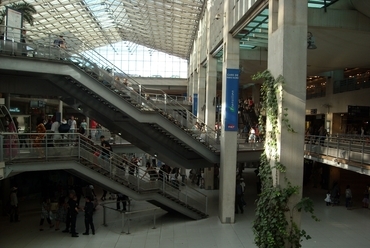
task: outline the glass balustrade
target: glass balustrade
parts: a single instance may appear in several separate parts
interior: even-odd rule
[[[156,177],[143,166],[139,166],[132,163],[122,155],[114,153],[106,153],[102,147],[96,144],[91,140],[82,135],[74,133],[63,134],[57,133],[24,133],[21,138],[18,138],[15,133],[0,133],[0,144],[2,148],[0,151],[0,161],[4,161],[6,165],[36,162],[36,165],[43,162],[70,161],[75,161],[123,185],[132,189],[141,194],[148,193],[159,193],[168,198],[172,198],[181,201],[187,206],[197,209],[207,215],[207,196],[195,189],[177,181],[176,183],[170,180],[170,175],[163,171],[154,169]]]
[[[153,111],[157,112],[167,119],[171,121],[180,128],[212,150],[218,150],[214,146],[219,143],[219,135],[213,128],[206,125],[204,121],[196,117],[175,99],[161,90],[145,87],[140,84],[134,79],[130,77],[101,55],[94,51],[94,48],[88,46],[78,38],[74,37],[64,36],[66,48],[55,46],[54,40],[59,39],[59,36],[55,34],[44,33],[39,31],[27,30],[26,39],[26,43],[16,42],[13,40],[2,40],[0,47],[0,54],[23,56],[29,59],[45,59],[57,61],[63,63],[68,63],[72,64],[89,75],[100,83],[104,85],[110,90],[143,112]],[[201,128],[194,128],[196,122],[201,124]]]

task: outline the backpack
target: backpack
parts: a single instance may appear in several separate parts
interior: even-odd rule
[[[58,129],[59,133],[65,133],[69,132],[70,128],[70,127],[66,122],[65,124],[61,124]]]

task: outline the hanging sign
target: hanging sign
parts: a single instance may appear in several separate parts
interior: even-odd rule
[[[225,131],[238,131],[238,101],[239,79],[239,69],[226,69],[226,97],[224,106],[225,108],[225,112],[224,110],[225,116],[224,118],[225,122],[224,123]]]

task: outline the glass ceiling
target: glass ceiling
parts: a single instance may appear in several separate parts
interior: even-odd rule
[[[36,30],[42,33],[51,33],[57,35],[62,35],[66,38],[67,44],[72,45],[67,41],[77,37],[80,42],[91,48],[95,48],[107,45],[112,45],[117,42],[122,41],[126,41],[137,44],[185,59],[189,57],[193,42],[195,36],[198,28],[198,24],[207,0],[26,0],[36,8],[37,12],[34,16],[34,26],[25,25],[26,29]],[[6,0],[1,2],[1,6],[8,5],[15,2],[21,2],[23,1]]]

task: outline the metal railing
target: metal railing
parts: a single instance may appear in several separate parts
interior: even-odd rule
[[[97,145],[91,140],[82,135],[75,133],[59,134],[61,133],[25,133],[21,135],[14,133],[0,133],[0,144],[2,148],[0,151],[0,160],[9,163],[21,163],[33,161],[77,161],[113,180],[117,181],[133,189],[139,194],[152,193],[157,192],[168,198],[172,198],[181,202],[187,207],[189,206],[207,214],[208,197],[199,191],[187,185],[183,185],[179,183],[175,185],[170,179],[170,175],[161,170],[161,174],[156,170],[158,177],[150,177],[148,172],[145,168],[132,163],[124,155],[119,155],[112,152],[104,151],[103,147]]]
[[[109,202],[111,203],[104,203],[100,204],[103,208],[103,224],[104,226],[108,226],[107,221],[107,210],[118,212],[121,214],[121,233],[125,233],[124,229],[126,225],[127,227],[127,234],[130,234],[130,221],[134,218],[142,218],[144,214],[145,216],[146,218],[147,216],[148,215],[153,215],[153,228],[151,229],[156,229],[156,218],[158,211],[162,208],[158,207],[143,209],[132,211],[129,209],[126,211],[117,210],[115,207],[107,206],[109,204],[117,204],[114,202],[115,203]]]
[[[58,35],[31,30],[27,30],[27,38],[25,43],[19,42],[12,40],[0,40],[0,53],[4,54],[24,56],[30,59],[44,59],[73,64],[81,70],[88,74],[97,81],[105,86],[114,93],[120,96],[123,100],[127,101],[141,111],[156,111],[179,127],[185,131],[190,130],[196,122],[203,123],[205,127],[199,132],[191,132],[191,135],[198,141],[203,143],[209,148],[213,150],[214,146],[219,143],[218,137],[216,131],[211,127],[204,124],[204,120],[200,120],[177,101],[163,91],[159,89],[146,88],[118,68],[104,57],[95,51],[94,48],[88,46],[78,38],[65,36],[66,44],[66,48],[61,48],[54,45],[54,40],[58,38]],[[19,32],[20,29],[13,28],[14,32]],[[95,92],[98,96],[100,92]]]
[[[320,136],[314,135],[310,135],[305,137],[305,152],[312,154],[318,154],[332,157],[338,160],[342,159],[351,162],[355,162],[366,166],[370,165],[370,140],[367,138],[356,136],[349,137],[337,135]]]

